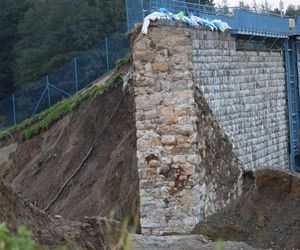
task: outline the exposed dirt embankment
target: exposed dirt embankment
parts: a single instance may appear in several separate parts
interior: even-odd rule
[[[114,221],[108,221],[101,218],[86,218],[84,222],[73,222],[60,219],[55,219],[50,217],[42,211],[33,207],[31,203],[25,201],[20,197],[14,193],[12,189],[5,186],[0,178],[0,221],[7,221],[10,229],[14,231],[21,225],[27,225],[32,231],[34,236],[40,244],[48,249],[53,249],[62,246],[69,246],[71,250],[80,247],[90,249],[112,249],[118,241],[121,235],[120,224]]]
[[[103,94],[89,98],[80,105],[77,111],[67,115],[52,125],[45,131],[25,142],[19,142],[10,155],[9,160],[0,165],[0,170],[6,184],[10,186],[25,199],[30,201],[40,209],[44,209],[55,196],[67,179],[72,175],[83,160],[97,138],[99,142],[79,172],[66,187],[58,198],[49,209],[51,215],[60,215],[67,219],[79,221],[85,216],[112,216],[119,221],[126,218],[132,219],[138,212],[138,178],[136,158],[136,137],[134,117],[134,101],[132,96],[124,94],[121,89],[113,87]],[[119,109],[115,109],[120,104]]]
[[[245,192],[241,198],[225,209],[218,213],[210,217],[205,221],[196,226],[194,233],[206,235],[213,239],[218,239],[242,241],[256,247],[278,249],[300,249],[300,176],[291,174],[283,171],[271,169],[256,170],[255,177],[247,176],[249,190]]]

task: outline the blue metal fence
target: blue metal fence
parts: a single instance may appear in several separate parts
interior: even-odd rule
[[[83,88],[96,79],[114,67],[117,60],[126,54],[130,49],[130,44],[126,34],[129,27],[125,26],[106,38],[98,44],[88,50],[81,53],[65,65],[42,79],[31,84],[24,89],[18,90],[10,96],[0,101],[0,130],[14,125],[48,108],[64,98],[67,98]]]
[[[147,12],[147,10],[150,10],[149,3],[150,0],[125,0],[126,4],[127,25],[128,30],[131,30],[135,23],[141,22],[142,21],[144,16]]]
[[[190,3],[183,0],[150,0],[150,7],[151,11],[156,11],[163,7],[174,13],[177,13],[183,11],[188,15],[192,13],[195,15],[213,20],[214,19],[220,19],[227,22],[233,29],[235,33],[244,34],[263,36],[284,37],[295,34],[295,33],[300,34],[300,24],[299,17],[296,18],[296,30],[289,30],[289,17],[281,17],[278,15],[267,13],[258,12],[254,10],[242,8],[238,8],[218,7],[201,5],[201,4]]]

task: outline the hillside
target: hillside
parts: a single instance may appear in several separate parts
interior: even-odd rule
[[[218,45],[223,41],[236,45],[229,33],[214,33],[206,28],[193,29],[175,22],[167,25],[158,22],[150,24],[148,36],[141,34],[139,25],[133,35],[133,51],[131,60],[124,60],[120,66],[102,78],[98,79],[77,94],[56,104],[51,108],[14,127],[0,133],[0,222],[5,221],[14,232],[19,225],[26,224],[31,229],[36,240],[48,250],[65,244],[74,250],[77,246],[89,249],[208,249],[299,249],[299,176],[273,166],[264,167],[262,159],[256,169],[250,170],[237,153],[237,143],[221,123],[208,96],[208,88],[203,88],[203,81],[207,81],[200,75],[206,71],[196,64],[200,46]],[[268,58],[273,53],[237,52],[234,59],[253,58],[261,60],[281,58],[281,54]],[[249,115],[247,126],[227,126],[238,132],[242,129],[254,137],[252,119]],[[237,97],[235,87],[226,94],[228,103],[241,104],[229,99]],[[236,53],[235,47],[226,45],[229,51],[226,60]],[[266,116],[258,116],[255,110],[249,113],[262,119],[261,125],[267,123]],[[210,60],[215,60],[216,56],[210,55],[212,48],[205,48]],[[233,115],[225,112],[223,116],[231,122]],[[274,143],[263,136],[264,143],[269,145]],[[280,130],[280,126],[275,132],[269,131],[273,138]],[[258,140],[251,142],[251,150],[258,144]],[[240,136],[238,142],[244,142],[248,138]],[[219,111],[230,106],[219,105]],[[270,163],[276,156],[269,155]],[[223,70],[226,78],[230,71]],[[266,153],[279,154],[266,149]],[[236,82],[226,82],[226,87]],[[244,93],[253,94],[248,88]],[[245,151],[252,156],[252,151]]]
[[[7,136],[1,139],[2,147],[0,152],[2,156],[0,169],[2,176],[0,183],[0,221],[6,221],[10,229],[15,231],[19,225],[27,225],[33,232],[34,238],[43,246],[48,249],[53,249],[62,245],[67,245],[72,249],[79,246],[89,249],[113,249],[116,244],[120,245],[118,249],[122,249],[122,243],[126,242],[127,231],[123,227],[129,222],[129,228],[139,231],[139,226],[136,219],[139,214],[139,206],[138,179],[135,150],[136,136],[134,122],[134,105],[132,92],[123,92],[121,76],[132,68],[126,66],[101,79],[96,81],[88,88],[79,93],[76,98],[90,91],[94,88],[106,86],[104,92],[93,90],[93,94],[85,99],[72,111],[66,113],[46,127],[41,129],[30,137],[24,137],[24,131],[28,131],[38,123],[39,119],[28,121],[11,130],[11,135],[3,133]],[[128,241],[132,249],[161,249],[161,245],[166,249],[198,249],[200,245],[202,249],[213,250],[218,243],[209,240],[203,236],[187,236],[151,237],[140,235],[131,235]],[[52,205],[48,211],[44,211],[46,207],[55,196],[68,178],[72,176],[97,139],[98,140],[94,149],[79,172],[72,178]],[[244,243],[224,242],[225,249],[253,249]],[[51,113],[51,108],[43,119],[47,118]],[[55,109],[60,109],[60,103]],[[109,220],[101,217],[111,218]]]
[[[25,199],[41,209],[45,209],[49,203],[55,196],[66,180],[73,174],[97,139],[97,143],[91,154],[78,174],[68,184],[65,189],[49,209],[49,213],[53,215],[60,215],[67,219],[80,220],[85,216],[107,216],[112,212],[117,219],[121,220],[127,217],[134,218],[138,210],[138,183],[135,152],[135,135],[133,97],[122,92],[121,83],[117,82],[117,87],[109,87],[102,95],[96,94],[85,100],[81,103],[76,111],[67,114],[51,125],[45,130],[25,141],[19,139],[21,131],[16,132],[13,136],[13,149],[10,153],[9,159],[1,164],[0,171],[6,184],[10,186]],[[2,155],[11,146],[1,148]]]

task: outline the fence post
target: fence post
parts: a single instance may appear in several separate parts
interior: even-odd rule
[[[15,99],[15,95],[13,92],[12,97],[13,109],[13,113],[14,125],[18,124],[17,123],[16,116],[16,110]]]
[[[78,78],[77,63],[77,59],[78,58],[74,57],[74,61],[75,73],[75,83],[76,91],[77,93],[79,89],[78,86]]]
[[[51,96],[50,92],[49,79],[48,74],[46,77],[47,90],[48,98],[48,105],[50,109],[51,106]]]
[[[108,43],[108,39],[109,38],[105,37],[105,41],[106,53],[106,57],[107,71],[108,73],[110,71],[109,64],[109,56],[108,52],[109,54]]]

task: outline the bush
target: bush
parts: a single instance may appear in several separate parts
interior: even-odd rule
[[[36,243],[33,239],[32,237],[32,233],[28,230],[26,226],[20,226],[18,230],[17,231],[16,235],[12,236],[4,223],[0,225],[0,250],[42,250]]]

